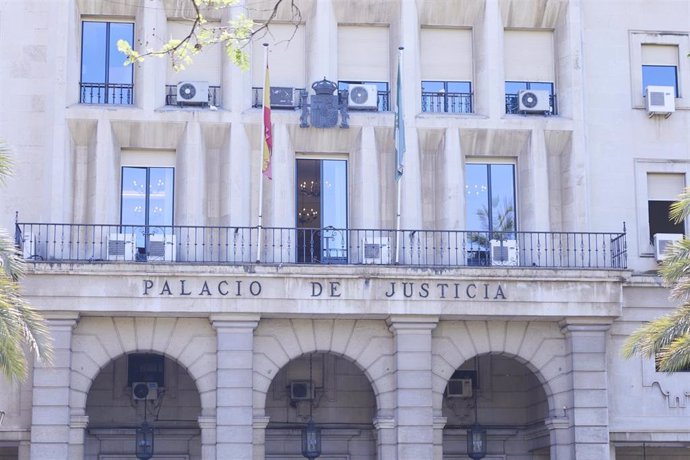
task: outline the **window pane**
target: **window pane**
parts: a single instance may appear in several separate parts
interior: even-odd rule
[[[670,207],[673,203],[673,201],[658,201],[650,200],[648,203],[649,223],[650,233],[649,238],[652,243],[654,234],[659,233],[677,233],[684,234],[684,222],[679,223],[677,224],[672,221],[669,216]]]
[[[173,224],[173,194],[174,172],[174,168],[151,168],[149,180],[149,225],[161,225],[165,226]]]
[[[471,93],[471,87],[470,82],[447,82],[447,91],[450,93]]]
[[[489,231],[488,210],[489,197],[488,180],[488,166],[485,164],[467,164],[465,170],[465,187],[466,209],[466,222],[467,230],[472,231]]]
[[[100,22],[83,22],[82,49],[82,64],[81,81],[87,83],[105,83],[106,54],[105,50],[106,38],[106,23]]]
[[[343,160],[322,160],[322,224],[324,228],[323,235],[324,261],[332,263],[340,262],[345,263],[347,259],[347,222],[347,162]],[[329,227],[334,228],[329,231]]]
[[[507,164],[493,164],[489,165],[491,173],[490,190],[492,223],[491,228],[492,231],[502,232],[515,231],[515,208],[514,185],[514,166]],[[505,235],[502,238],[512,239]]]
[[[127,167],[123,167],[122,172],[122,200],[121,223],[125,225],[145,225],[146,221],[146,168]]]
[[[553,85],[552,83],[544,82],[528,82],[528,85],[529,89],[538,90],[542,90],[547,91],[551,94],[553,94]]]
[[[440,81],[422,81],[422,91],[425,92],[440,92],[445,91],[445,87],[444,82]]]
[[[109,76],[109,83],[122,84],[132,84],[132,76],[133,66],[129,65],[125,66],[124,63],[126,58],[117,48],[117,41],[121,39],[127,40],[131,45],[133,42],[133,24],[129,23],[110,23],[109,52],[109,64],[108,68]]]
[[[677,68],[675,66],[642,65],[643,92],[646,92],[646,87],[650,85],[655,86],[671,86],[675,88],[676,96],[678,98],[677,78]]]
[[[505,94],[516,94],[521,90],[526,90],[527,88],[527,82],[506,81],[505,84]]]
[[[321,180],[320,173],[320,160],[300,159],[297,162],[297,189],[296,193],[297,199],[296,214],[297,228],[316,228],[320,227],[321,200],[320,199],[321,189],[320,184]]]

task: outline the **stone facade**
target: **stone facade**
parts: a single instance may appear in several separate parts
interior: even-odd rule
[[[132,24],[136,43],[156,43],[192,12],[188,0],[0,0],[0,85],[4,90],[0,132],[14,151],[15,173],[0,193],[0,226],[13,229],[18,211],[19,243],[29,265],[23,287],[26,299],[46,316],[55,344],[55,360],[50,367],[37,362],[23,384],[0,380],[0,459],[133,460],[136,428],[144,421],[154,424],[156,459],[301,459],[301,431],[310,418],[321,428],[323,460],[465,459],[467,429],[477,422],[488,430],[487,460],[675,460],[690,456],[686,376],[656,373],[652,360],[622,360],[619,347],[636,327],[673,307],[656,273],[650,201],[663,201],[676,182],[689,183],[688,117],[690,8],[675,0],[447,0],[297,1],[303,16],[288,50],[271,43],[271,83],[277,87],[308,87],[321,80],[386,83],[388,106],[373,110],[350,110],[349,128],[301,128],[299,110],[272,110],[273,179],[259,178],[262,112],[255,100],[263,80],[260,47],[248,45],[253,71],[240,71],[218,50],[204,51],[197,66],[175,75],[165,60],[149,59],[133,68],[131,103],[104,104],[85,100],[83,23]],[[403,93],[407,151],[400,188],[402,245],[409,244],[399,263],[367,263],[358,237],[350,237],[347,256],[301,264],[296,230],[299,160],[346,161],[346,227],[350,229],[396,229],[394,116],[398,46],[404,46]],[[111,233],[123,233],[124,167],[174,169],[174,255],[167,260],[115,260],[101,255]],[[445,233],[471,229],[468,165],[512,165],[517,228],[530,234],[531,247],[520,236],[515,264],[471,264],[472,236],[452,244]],[[672,116],[647,116],[641,65],[669,65],[654,58],[675,49],[678,94]],[[506,80],[550,84],[558,103],[543,113],[511,113]],[[212,106],[179,106],[171,101],[179,80],[206,81],[216,90]],[[429,104],[452,88],[455,62],[471,89],[462,110],[431,110]],[[285,228],[291,244],[263,241],[276,260],[256,262],[250,237],[254,237],[261,207],[263,229]],[[262,21],[268,17],[260,2],[245,0],[232,9]],[[291,30],[291,11],[281,6],[275,19],[275,38]],[[134,375],[157,386],[150,399],[133,397]],[[422,81],[448,85],[429,96]],[[209,12],[210,21],[228,20],[230,13]],[[625,229],[624,246],[614,246],[614,237]],[[132,356],[150,363],[136,369]],[[461,391],[448,386],[463,380]],[[449,59],[434,65],[433,56]]]

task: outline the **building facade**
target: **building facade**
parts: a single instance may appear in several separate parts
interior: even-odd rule
[[[687,184],[690,171],[690,3],[678,0],[299,0],[299,14],[282,4],[265,34],[246,46],[250,70],[235,68],[220,47],[203,48],[188,68],[176,73],[165,58],[123,67],[116,41],[126,39],[142,50],[188,32],[193,11],[189,0],[0,0],[0,87],[4,88],[0,133],[13,149],[15,175],[0,192],[0,226],[12,230],[29,267],[22,286],[27,299],[46,316],[56,346],[53,365],[35,364],[25,384],[0,381],[0,459],[134,460],[142,424],[153,426],[153,459],[301,459],[302,432],[310,419],[320,430],[322,460],[467,459],[467,429],[479,425],[486,431],[486,460],[672,460],[690,457],[690,377],[656,372],[653,360],[620,358],[621,343],[641,324],[673,308],[656,272],[664,244],[687,229],[668,222],[667,207]],[[272,180],[261,176],[264,67],[263,42],[268,43],[271,88]],[[317,127],[320,111],[311,84],[325,79],[333,83],[333,98],[348,109],[348,126]],[[247,0],[228,10],[208,11],[207,19],[221,23],[242,12],[261,24],[271,15],[270,2]],[[406,149],[403,177],[396,179],[395,111],[402,113]]]

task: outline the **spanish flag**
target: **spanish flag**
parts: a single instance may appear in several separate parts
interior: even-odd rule
[[[266,58],[266,65],[263,92],[263,146],[262,153],[263,157],[262,162],[262,172],[265,177],[272,180],[271,160],[272,158],[272,133],[271,118],[270,95],[270,86],[268,61]]]

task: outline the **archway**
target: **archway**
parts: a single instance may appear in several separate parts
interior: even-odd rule
[[[194,381],[185,368],[172,359],[158,353],[129,353],[121,356],[111,361],[101,370],[93,381],[86,398],[86,413],[89,423],[85,439],[84,460],[117,460],[134,458],[136,429],[145,421],[154,427],[154,459],[170,459],[201,460],[201,433],[198,421],[201,412],[201,399]]]
[[[452,375],[444,392],[442,411],[447,420],[443,435],[443,453],[445,459],[455,459],[466,458],[466,430],[476,422],[487,430],[487,455],[484,460],[508,460],[528,458],[535,460],[550,460],[550,434],[545,422],[549,414],[549,407],[546,393],[537,376],[524,364],[513,357],[501,354],[485,354],[466,360]]]
[[[265,459],[301,458],[301,431],[311,416],[315,424],[322,430],[322,459],[335,460],[373,460],[377,458],[376,435],[373,420],[377,413],[376,400],[371,384],[362,370],[352,362],[335,354],[314,352],[305,354],[291,361],[280,370],[272,381],[266,394],[265,411],[270,420],[266,429],[265,448]]]

